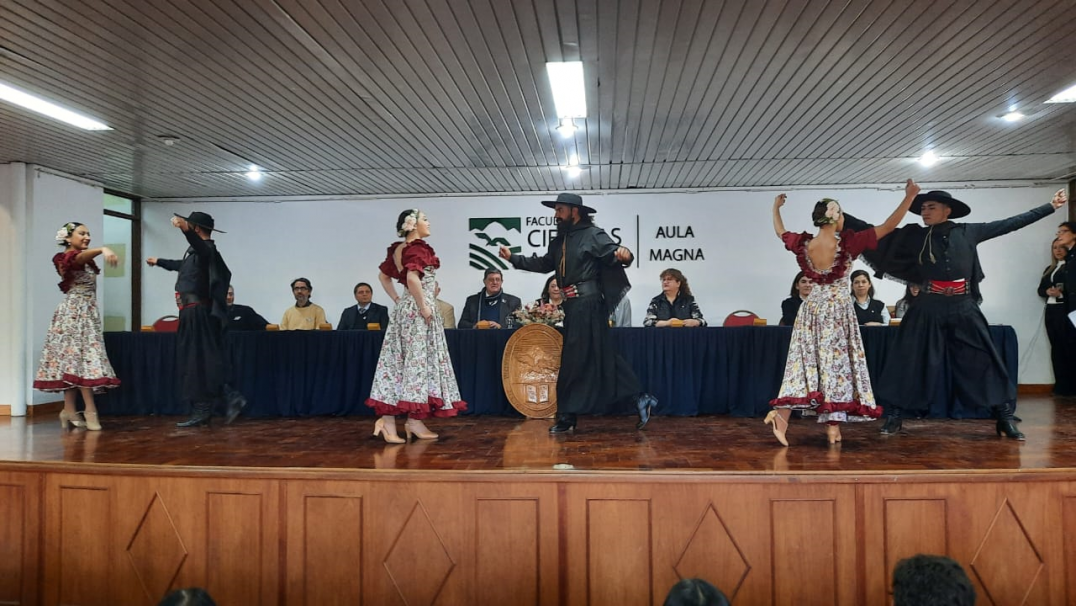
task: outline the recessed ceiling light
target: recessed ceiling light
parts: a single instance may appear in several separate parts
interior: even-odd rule
[[[250,165],[246,177],[251,181],[257,182],[262,178],[263,174],[261,170],[258,166],[254,165]]]
[[[559,126],[555,128],[563,137],[567,138],[572,136],[577,129],[574,123],[573,117],[562,117]]]
[[[1011,122],[1017,122],[1025,118],[1027,116],[1020,112],[1016,111],[1012,111],[1001,116],[1004,121]]]
[[[113,130],[108,126],[101,122],[69,110],[44,99],[2,83],[0,83],[0,99],[52,118],[83,129],[96,131]]]
[[[1058,93],[1044,103],[1071,103],[1076,102],[1076,85],[1074,85]]]
[[[580,176],[582,172],[582,167],[575,165],[577,166],[570,166],[565,168],[565,174],[570,178],[576,178]]]
[[[925,167],[930,167],[937,163],[940,160],[932,150],[928,150],[917,160],[921,165]]]
[[[573,62],[548,62],[546,65],[558,118],[586,117],[586,104],[583,73],[583,63],[579,61]]]

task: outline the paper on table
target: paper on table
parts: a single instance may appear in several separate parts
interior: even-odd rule
[[[1068,318],[1075,328],[1076,326],[1076,311],[1075,311],[1068,313]]]

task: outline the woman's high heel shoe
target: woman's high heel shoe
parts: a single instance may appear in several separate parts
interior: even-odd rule
[[[98,414],[96,411],[92,412],[86,411],[83,413],[87,429],[93,431],[100,431],[102,428],[98,418]]]
[[[437,439],[439,436],[428,429],[421,420],[408,418],[405,424],[406,441],[410,442],[412,433],[419,439]]]
[[[827,425],[827,434],[828,440],[830,444],[835,444],[841,442],[842,438],[839,425]]]
[[[85,424],[80,420],[77,412],[69,413],[65,410],[63,410],[59,413],[59,417],[62,429],[68,429],[69,424],[74,427],[81,427]]]
[[[390,424],[386,422],[384,418],[379,418],[375,424],[373,434],[375,437],[381,434],[385,442],[392,444],[399,444],[406,443],[404,439],[399,437],[396,432],[395,420]]]
[[[788,423],[786,419],[782,417],[779,410],[771,410],[764,419],[764,423],[772,425],[772,431],[777,440],[784,446],[789,445],[785,435],[787,429]]]

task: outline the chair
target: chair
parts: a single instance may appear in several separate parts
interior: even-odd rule
[[[176,332],[178,328],[179,320],[178,316],[172,315],[167,315],[160,318],[153,323],[152,328],[154,332]]]
[[[728,315],[723,322],[723,326],[751,326],[755,325],[755,320],[760,318],[755,313],[748,310],[736,310]]]

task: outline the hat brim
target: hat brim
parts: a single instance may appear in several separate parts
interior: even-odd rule
[[[189,224],[198,226],[208,230],[213,231],[220,233],[226,233],[228,232],[211,227],[202,224],[197,222],[193,221],[188,217],[183,216],[177,213],[172,213],[177,217],[183,219],[189,223]]]
[[[921,215],[921,208],[924,202],[933,201],[945,204],[952,209],[948,219],[958,219],[969,215],[971,211],[970,207],[961,201],[951,197],[927,194],[920,194],[915,197],[909,209],[912,214]]]
[[[571,204],[563,202],[551,201],[547,200],[540,203],[550,208],[554,208],[558,204],[574,207],[587,212],[591,214],[596,214],[597,210],[588,206],[580,204]]]

